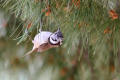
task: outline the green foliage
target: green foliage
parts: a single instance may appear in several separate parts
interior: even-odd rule
[[[17,41],[18,39],[18,44],[23,43],[21,42],[27,43],[29,36],[31,36],[33,40],[33,35],[34,35],[39,32],[39,29],[49,31],[55,31],[59,26],[64,35],[64,43],[62,47],[59,51],[54,51],[53,53],[62,51],[62,55],[57,54],[53,55],[57,58],[58,56],[62,56],[61,58],[65,57],[65,63],[63,62],[62,64],[62,60],[58,59],[56,60],[59,61],[54,63],[59,65],[60,66],[65,66],[69,67],[70,63],[71,65],[72,59],[74,62],[74,57],[78,56],[76,61],[77,67],[74,68],[72,67],[69,68],[68,72],[73,72],[73,74],[80,75],[81,75],[81,77],[77,76],[74,76],[74,79],[79,80],[94,80],[93,78],[97,79],[98,80],[114,80],[114,78],[110,77],[111,73],[109,69],[111,69],[110,67],[111,59],[113,63],[112,66],[116,68],[113,74],[118,74],[117,70],[120,65],[118,60],[120,57],[120,48],[120,37],[119,35],[120,31],[120,27],[119,8],[119,0],[2,0],[0,4],[1,5],[0,7],[3,8],[6,13],[10,16],[14,16],[15,21],[14,22],[13,20],[14,24],[9,24],[9,26],[14,26],[16,27],[12,28],[14,31],[11,35],[15,37],[16,36]],[[110,13],[109,15],[110,10],[114,10],[118,15],[118,18],[114,20],[110,17]],[[67,80],[68,76],[71,76],[72,73],[61,79]],[[76,71],[71,71],[71,69],[73,69]],[[47,52],[51,52],[53,51],[49,51]],[[114,76],[117,77],[118,75]],[[46,56],[47,57],[50,55]]]

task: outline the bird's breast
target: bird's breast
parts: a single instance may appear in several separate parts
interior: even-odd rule
[[[39,46],[38,51],[39,52],[43,52],[51,48],[58,47],[58,45],[52,45],[48,43],[47,44]]]

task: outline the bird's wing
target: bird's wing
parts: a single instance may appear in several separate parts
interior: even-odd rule
[[[24,57],[31,54],[32,53],[37,51],[38,49],[39,48],[35,48],[35,49],[28,52],[22,57]]]
[[[35,36],[33,41],[31,42],[35,45],[37,45],[37,47],[48,42],[48,40],[49,36],[53,33],[49,32],[41,31],[43,32],[39,33]]]

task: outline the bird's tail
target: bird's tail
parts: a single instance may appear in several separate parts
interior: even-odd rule
[[[34,52],[35,52],[39,49],[37,48],[34,49],[26,53],[23,57],[24,57],[33,53]]]

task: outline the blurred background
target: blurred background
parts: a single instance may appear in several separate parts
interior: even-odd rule
[[[0,80],[120,80],[120,23],[120,0],[0,0]],[[33,45],[31,41],[33,40],[35,35],[40,32],[39,30],[52,32],[56,31],[59,26],[64,36],[63,46],[57,48],[53,48],[41,53],[37,52],[32,54],[25,57],[21,57],[28,51],[32,50]]]

